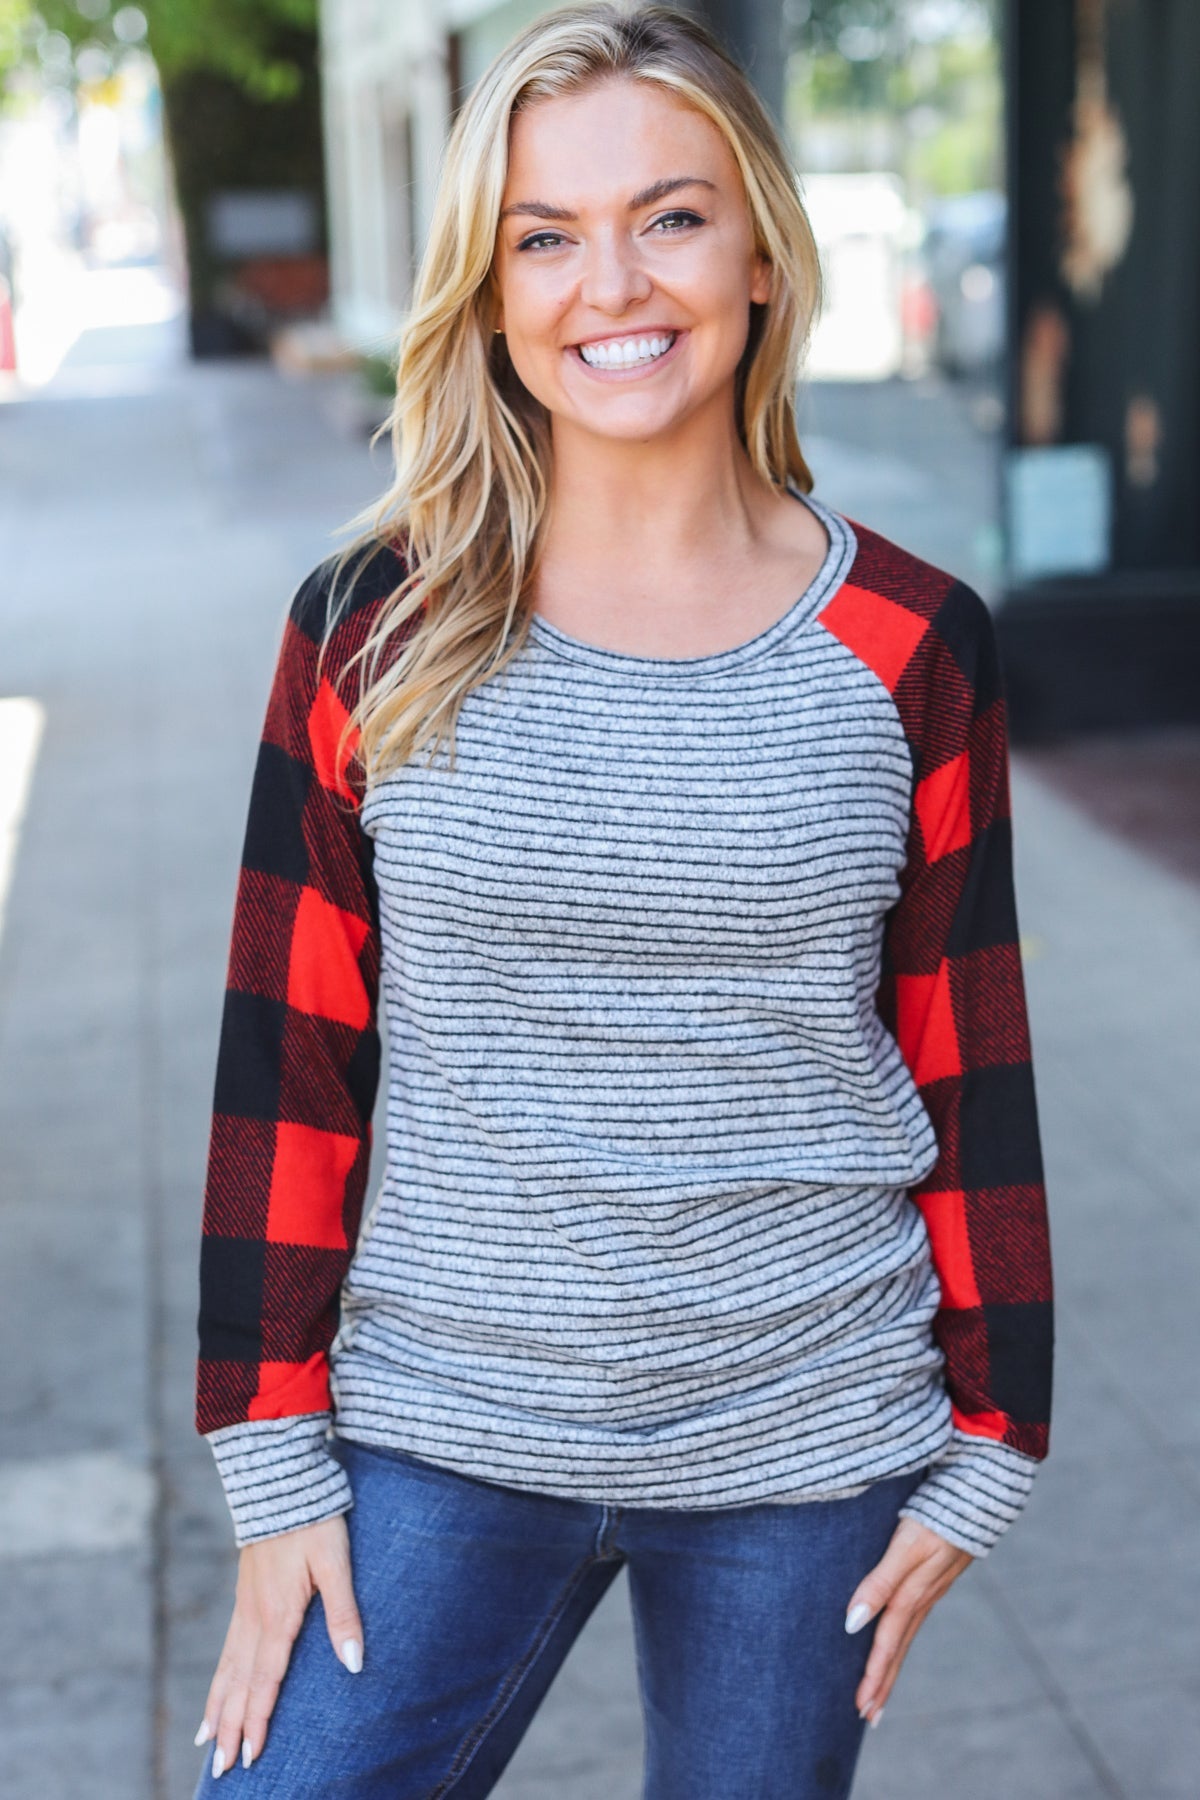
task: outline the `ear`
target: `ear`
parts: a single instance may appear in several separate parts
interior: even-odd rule
[[[770,258],[763,252],[756,252],[750,292],[750,298],[752,302],[764,304],[770,299],[772,285],[773,267]]]

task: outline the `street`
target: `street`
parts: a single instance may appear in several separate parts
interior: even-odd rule
[[[187,365],[163,324],[144,328],[150,360],[92,330],[38,395],[0,404],[0,704],[27,696],[45,710],[0,915],[0,1347],[5,1371],[0,1483],[1,1800],[188,1800],[204,1754],[191,1743],[233,1601],[232,1531],[208,1446],[192,1427],[192,1391],[200,1208],[224,967],[249,782],[275,649],[295,582],[341,540],[332,530],[384,488],[391,450],[342,430],[318,390],[257,361]],[[1200,1110],[1196,1105],[1196,1021],[1200,1014],[1200,870],[1121,833],[1031,755],[1013,752],[1017,885],[1058,1284],[1058,1373],[1051,1453],[1023,1519],[949,1594],[917,1637],[881,1728],[867,1734],[854,1800],[1195,1800],[1200,1753],[1196,1575],[1200,1557]],[[854,395],[827,388],[807,397],[817,495],[988,590],[995,553],[986,397],[948,397],[933,379]],[[501,1800],[637,1800],[641,1727],[623,1578],[587,1627],[497,1791]],[[856,444],[869,408],[911,409],[912,457]]]

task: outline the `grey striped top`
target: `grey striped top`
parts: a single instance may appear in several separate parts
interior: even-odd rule
[[[361,819],[374,844],[389,1049],[385,1170],[346,1278],[331,1361],[337,1433],[519,1488],[612,1503],[690,1508],[847,1495],[880,1476],[928,1468],[905,1512],[982,1555],[1023,1505],[1037,1464],[1012,1448],[956,1431],[930,1326],[940,1293],[922,1217],[905,1193],[938,1159],[934,1129],[896,1044],[874,1009],[884,915],[898,895],[911,805],[912,761],[892,699],[871,671],[815,619],[854,561],[855,532],[838,512],[797,493],[826,526],[829,551],[812,584],[771,627],[728,651],[680,660],[629,655],[583,643],[535,615],[525,647],[505,672],[467,697],[458,728],[458,768],[417,758],[370,790]],[[351,1497],[318,1415],[243,1423],[211,1435],[242,1542],[345,1508]]]

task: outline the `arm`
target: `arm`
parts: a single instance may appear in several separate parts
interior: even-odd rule
[[[352,1502],[347,1476],[325,1445],[331,1416],[328,1351],[337,1327],[340,1288],[356,1243],[368,1170],[380,1058],[378,1026],[379,936],[371,841],[362,830],[354,737],[339,764],[334,753],[347,710],[330,676],[365,636],[366,608],[352,609],[338,625],[319,677],[317,659],[325,617],[324,564],[302,583],[289,607],[258,750],[236,896],[219,1043],[203,1212],[195,1426],[211,1443],[240,1545],[347,1511]]]
[[[924,1216],[941,1293],[933,1334],[943,1353],[953,1421],[952,1443],[902,1511],[962,1549],[984,1555],[1022,1508],[1047,1447],[1052,1359],[1052,1287],[1047,1212],[1013,878],[1006,713],[994,624],[983,600],[958,584],[930,622],[903,681],[922,695],[909,851],[899,899],[886,920],[879,1010],[900,1048],[936,1130],[940,1154],[934,1169],[910,1194]]]

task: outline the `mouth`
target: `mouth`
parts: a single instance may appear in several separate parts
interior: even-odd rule
[[[673,329],[635,334],[571,346],[566,353],[591,376],[608,381],[634,379],[673,360],[687,332]]]

